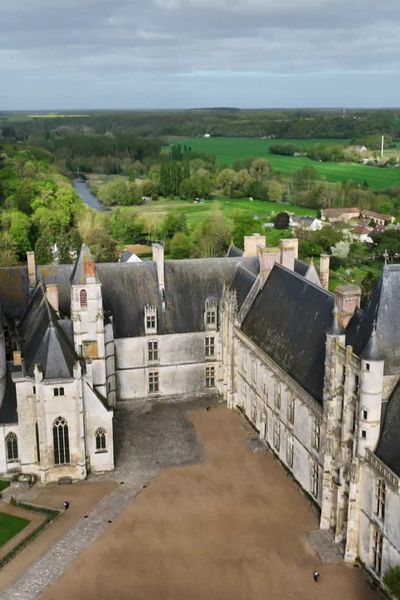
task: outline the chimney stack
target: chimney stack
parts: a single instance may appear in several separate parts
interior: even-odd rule
[[[266,244],[265,236],[257,233],[252,234],[254,235],[244,237],[244,252],[243,257],[256,257],[258,253],[257,247],[261,247],[265,248]]]
[[[298,249],[298,239],[280,239],[280,259],[281,265],[293,271],[294,271],[294,264],[297,257]]]
[[[58,285],[54,283],[52,284],[47,284],[46,287],[46,296],[47,300],[54,310],[58,313],[59,313],[59,294]]]
[[[261,290],[270,274],[275,263],[279,264],[280,260],[280,248],[271,248],[259,247],[258,250],[259,263],[260,267],[259,277],[260,285]]]
[[[336,303],[341,323],[345,329],[358,307],[360,307],[361,297],[361,287],[354,285],[342,285],[335,289]]]
[[[329,274],[330,260],[330,256],[326,254],[321,254],[320,259],[320,279],[321,285],[324,289],[328,290],[329,288]]]
[[[159,290],[163,297],[165,292],[164,269],[164,246],[159,243],[152,243],[152,256],[153,260],[156,264],[159,289]]]
[[[33,289],[36,285],[37,281],[36,274],[36,270],[35,255],[34,251],[28,251],[27,254],[27,262],[29,287]]]

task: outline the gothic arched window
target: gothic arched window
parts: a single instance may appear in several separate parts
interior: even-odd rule
[[[18,442],[16,434],[14,432],[10,432],[6,437],[7,462],[8,461],[14,461],[18,460]]]
[[[86,289],[82,289],[80,292],[80,306],[83,307],[87,307],[87,291]]]
[[[55,464],[69,464],[70,460],[69,443],[69,439],[68,426],[66,421],[63,417],[58,417],[55,421],[53,425],[53,437],[54,459]]]
[[[104,429],[103,428],[99,428],[96,432],[96,451],[101,450],[105,450],[106,448],[106,433]]]

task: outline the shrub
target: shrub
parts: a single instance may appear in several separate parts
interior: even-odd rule
[[[400,599],[400,565],[389,568],[386,572],[383,579],[385,585],[394,598]]]

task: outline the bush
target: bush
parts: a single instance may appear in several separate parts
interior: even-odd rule
[[[394,598],[400,599],[400,565],[393,567],[389,568],[386,572],[383,579],[385,585],[388,589],[390,593],[394,596]]]

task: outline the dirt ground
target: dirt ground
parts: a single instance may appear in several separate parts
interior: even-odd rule
[[[140,495],[41,597],[45,600],[69,600],[74,597],[83,600],[259,600],[303,600],[371,599],[377,598],[358,569],[344,565],[322,565],[306,539],[307,533],[318,527],[317,515],[304,496],[270,453],[253,453],[246,444],[242,418],[237,414],[223,407],[193,412],[191,417],[207,453],[207,461],[203,464],[171,469],[160,475]],[[321,574],[319,583],[314,582],[312,574],[317,567]]]
[[[111,482],[83,482],[68,486],[55,485],[51,487],[38,488],[38,494],[31,500],[36,504],[52,508],[62,509],[64,500],[70,500],[70,508],[62,514],[30,544],[0,570],[0,592],[5,589],[31,564],[45,554],[54,543],[61,537],[87,512],[105,495],[111,492],[117,484]],[[43,518],[41,513],[17,509],[19,514],[35,522],[37,526]]]

